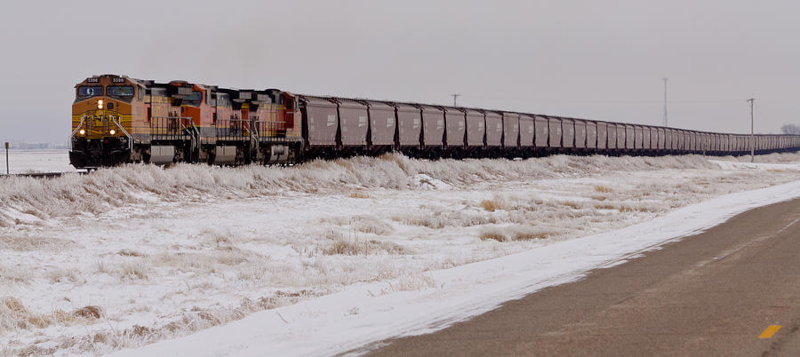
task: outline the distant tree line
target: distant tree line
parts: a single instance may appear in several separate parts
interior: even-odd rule
[[[784,134],[800,134],[800,126],[793,124],[786,124],[782,126],[781,127],[781,132]]]

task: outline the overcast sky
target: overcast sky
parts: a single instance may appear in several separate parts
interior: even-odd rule
[[[349,96],[446,104],[452,103],[451,93],[461,93],[461,105],[625,122],[660,125],[663,113],[663,77],[669,77],[669,126],[710,131],[749,132],[748,97],[756,97],[756,132],[777,133],[783,123],[800,124],[800,40],[800,1],[608,1],[324,1],[55,1],[47,2],[4,0],[0,14],[0,102],[3,114],[0,124],[0,141],[67,142],[75,84],[92,75],[110,73],[160,81],[178,79],[238,88],[277,88],[298,93]]]

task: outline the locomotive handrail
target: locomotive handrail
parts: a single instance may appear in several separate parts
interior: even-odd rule
[[[95,120],[95,116],[91,115],[87,115],[86,128],[86,132],[89,133],[94,132],[95,129],[94,124]]]
[[[156,117],[152,117],[150,122],[151,136],[156,140],[175,140],[183,136],[189,136],[187,127],[184,123],[191,121],[192,117],[179,117],[165,116],[167,117],[158,116]]]
[[[86,115],[82,115],[80,121],[79,125],[77,126],[75,130],[73,130],[69,137],[69,141],[70,149],[72,149],[72,142],[75,135],[83,126]]]
[[[182,122],[180,126],[183,126],[182,132],[184,131],[188,132],[191,139],[192,152],[199,156],[201,142],[200,144],[200,137],[201,139],[199,128],[196,127],[190,118],[188,121],[189,125],[187,128]]]
[[[74,137],[75,133],[77,133],[81,128],[84,124],[85,116],[87,115],[82,115],[80,121],[79,125],[77,126],[75,130],[74,129],[70,135],[70,137]]]
[[[129,149],[133,150],[133,138],[121,124],[116,120],[115,119],[113,115],[110,115],[109,117],[113,123],[117,126],[128,139],[128,145]]]
[[[102,130],[103,134],[108,133],[110,129],[109,128],[109,118],[112,116],[102,116],[102,115],[98,117],[102,119],[103,126]]]
[[[258,117],[251,117],[250,121],[248,125],[248,132],[251,141],[260,141],[261,134],[260,131],[260,121],[256,118]]]
[[[237,141],[253,139],[254,130],[253,125],[254,122],[243,119],[235,118],[230,118],[232,119],[218,120],[214,125],[215,133],[217,140],[237,140]]]

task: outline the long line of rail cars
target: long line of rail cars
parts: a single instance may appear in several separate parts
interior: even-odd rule
[[[160,83],[115,75],[102,75],[88,78],[76,85],[76,98],[73,104],[70,161],[77,168],[93,168],[131,162],[166,164],[177,162],[203,162],[222,165],[295,163],[312,158],[328,158],[399,151],[414,157],[528,157],[555,153],[625,155],[660,155],[679,154],[740,155],[750,153],[751,144],[759,154],[800,149],[800,135],[756,135],[752,142],[749,135],[704,132],[662,127],[493,110],[359,99],[298,95],[276,89],[256,90],[234,90],[180,81]]]

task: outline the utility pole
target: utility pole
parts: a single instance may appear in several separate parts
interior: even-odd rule
[[[755,98],[751,98],[747,100],[750,104],[751,114],[751,133],[750,137],[751,155],[751,162],[754,162],[754,148],[755,144],[754,139],[754,104]]]
[[[668,78],[663,78],[664,86],[664,106],[663,121],[663,125],[664,127],[668,127],[667,105],[667,84]]]
[[[457,107],[457,97],[461,96],[461,94],[452,94],[452,95],[454,99],[453,106],[456,107]]]
[[[10,148],[9,142],[5,142],[6,159],[7,175],[11,174],[10,173],[9,166],[9,146]]]

